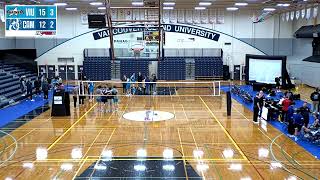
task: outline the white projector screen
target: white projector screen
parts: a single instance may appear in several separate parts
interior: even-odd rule
[[[277,60],[259,59],[249,59],[249,81],[254,81],[263,83],[274,84],[276,83],[275,80],[276,77],[281,77],[282,75],[282,60]]]

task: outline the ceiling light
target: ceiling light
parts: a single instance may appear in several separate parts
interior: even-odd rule
[[[46,160],[48,155],[48,153],[47,149],[43,148],[37,148],[36,151],[36,159],[39,160]]]
[[[282,168],[282,164],[278,162],[272,162],[271,161],[270,166],[271,171],[273,169]]]
[[[231,164],[229,168],[227,169],[231,170],[236,171],[241,171],[242,169],[242,165],[240,164]]]
[[[201,150],[194,150],[193,152],[193,156],[196,158],[201,158],[203,155],[205,153]]]
[[[139,149],[137,152],[137,157],[144,158],[147,156],[147,151],[144,149]]]
[[[101,2],[90,2],[89,4],[93,6],[100,6],[104,4]]]
[[[247,6],[249,4],[244,2],[244,3],[239,2],[234,4],[236,5],[234,6]]]
[[[106,10],[106,7],[98,7],[99,10]]]
[[[173,7],[163,7],[163,9],[168,10],[173,10],[175,8]]]
[[[65,6],[69,4],[66,3],[54,3],[55,6]]]
[[[34,166],[34,164],[30,162],[25,162],[27,163],[23,163],[22,167],[26,169],[32,169]]]
[[[166,6],[174,6],[175,4],[175,2],[164,2],[163,5]]]
[[[199,2],[199,5],[202,6],[209,6],[213,4],[210,2]]]
[[[163,157],[166,159],[172,159],[173,157],[173,150],[169,149],[165,149],[163,152]]]
[[[80,148],[76,148],[72,149],[71,155],[72,159],[78,159],[82,158],[82,149]]]
[[[99,170],[106,170],[107,168],[107,166],[98,164],[97,163],[94,167],[94,169]]]
[[[233,150],[231,149],[225,149],[223,152],[223,156],[228,159],[229,158],[233,158],[234,154]]]
[[[142,2],[132,2],[132,6],[143,6],[145,4]]]
[[[284,180],[297,180],[297,177],[295,176],[289,176],[289,177]]]
[[[266,158],[267,158],[269,154],[269,150],[265,148],[260,148],[258,151],[258,153],[259,157]]]
[[[251,177],[242,177],[244,178],[240,178],[240,180],[252,180]]]
[[[273,8],[265,8],[262,10],[267,11],[275,11],[277,9]]]
[[[145,171],[146,170],[146,166],[144,165],[134,165],[134,169],[137,171]]]
[[[200,163],[202,164],[197,164],[196,168],[197,168],[198,171],[205,171],[210,168],[209,167],[207,164],[204,164]]]
[[[163,165],[162,169],[163,167],[163,170],[170,171],[174,171],[175,169],[174,165]]]
[[[240,8],[234,7],[227,7],[226,10],[229,11],[235,11],[239,9]]]
[[[61,168],[62,171],[71,171],[73,167],[74,166],[70,163],[63,163],[60,168]]]
[[[67,7],[69,8],[65,8],[65,10],[72,11],[76,11],[78,9],[73,7]]]
[[[193,9],[198,10],[205,10],[207,8],[205,7],[196,7]]]

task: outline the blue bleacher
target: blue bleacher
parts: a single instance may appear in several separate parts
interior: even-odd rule
[[[198,77],[208,77],[221,78],[223,75],[223,62],[221,57],[197,57],[199,58],[195,58],[195,76]]]
[[[158,79],[163,80],[185,80],[186,76],[186,66],[185,59],[180,57],[165,57],[159,62],[158,67]]]
[[[84,60],[83,64],[84,72],[87,78],[91,80],[97,81],[110,80],[111,78],[111,61],[109,57],[85,57]]]

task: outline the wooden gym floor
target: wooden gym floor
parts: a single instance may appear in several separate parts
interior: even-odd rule
[[[226,116],[226,104],[225,93],[217,97],[202,96],[195,93],[191,96],[183,96],[181,92],[179,96],[144,97],[138,96],[120,98],[120,107],[118,112],[110,113],[99,112],[97,103],[86,100],[85,105],[75,109],[71,107],[71,117],[50,117],[50,110],[46,111],[2,138],[0,149],[2,149],[1,156],[0,176],[3,180],[7,177],[14,179],[70,179],[77,178],[82,179],[95,177],[94,172],[88,175],[80,177],[90,166],[100,160],[102,151],[106,149],[111,150],[118,161],[136,160],[137,150],[142,148],[147,151],[147,160],[161,160],[163,151],[168,148],[172,149],[174,153],[174,160],[183,161],[184,175],[179,179],[192,179],[187,169],[192,167],[202,179],[248,179],[295,179],[316,179],[320,177],[320,162],[296,143],[268,124],[262,123],[255,125],[251,122],[252,113],[233,99],[232,114],[231,118]],[[175,115],[174,119],[157,122],[133,122],[122,118],[123,113],[143,110],[147,108],[169,112]],[[46,160],[36,160],[36,148],[47,148],[48,156]],[[82,148],[82,157],[78,159],[72,159],[71,152],[73,148]],[[202,157],[196,159],[193,154],[193,150],[200,150],[204,153]],[[303,98],[307,99],[310,88],[300,87],[299,91],[306,92]],[[70,170],[61,170],[61,165],[66,163],[72,166]],[[23,163],[33,164],[33,168],[23,167]],[[197,168],[198,163],[204,165],[204,171]],[[117,179],[117,177],[100,176],[99,178]],[[124,175],[119,177],[137,179],[138,177],[129,177]],[[229,158],[225,153],[229,151]]]

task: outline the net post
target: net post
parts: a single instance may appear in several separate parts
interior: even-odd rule
[[[219,87],[218,92],[219,92],[218,96],[221,96],[221,81],[218,81],[218,89]]]
[[[214,94],[213,92],[214,96],[216,96],[215,83],[215,81],[213,81],[213,86]]]

